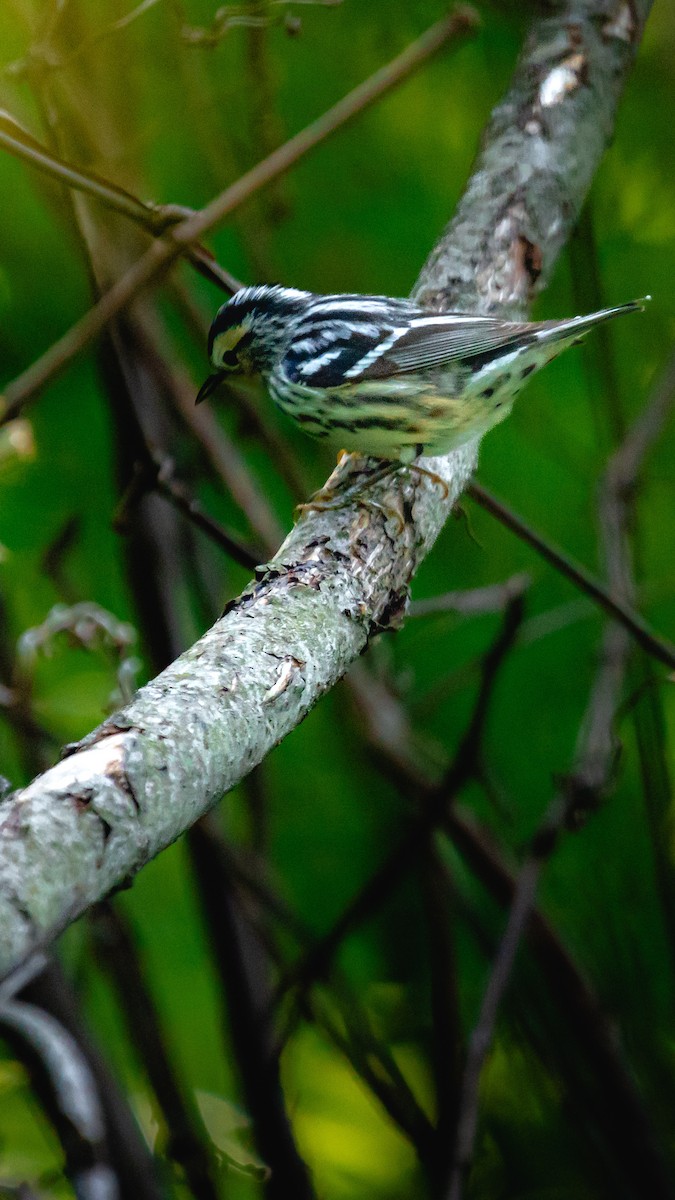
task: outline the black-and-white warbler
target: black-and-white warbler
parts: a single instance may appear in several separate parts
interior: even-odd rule
[[[345,449],[406,464],[421,454],[443,454],[478,436],[505,418],[527,377],[582,337],[594,324],[623,313],[643,309],[640,300],[579,317],[533,323],[506,322],[497,318],[453,313],[433,315],[405,299],[353,294],[323,296],[276,285],[243,288],[219,309],[210,329],[208,351],[215,372],[206,380],[196,400],[203,401],[230,373],[262,374],[273,400],[309,434]]]

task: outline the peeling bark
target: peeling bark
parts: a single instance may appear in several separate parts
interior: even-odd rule
[[[58,764],[0,807],[0,973],[7,973],[37,947],[45,944],[94,902],[122,884],[209,809],[302,720],[321,695],[335,683],[379,629],[397,624],[404,610],[409,582],[475,467],[478,442],[424,463],[447,482],[448,495],[427,477],[409,473],[374,486],[367,494],[376,504],[346,506],[336,513],[309,511],[295,527],[271,562],[259,568],[258,577],[198,642]],[[431,254],[413,294],[431,310],[454,308],[521,317],[536,289],[544,285],[574,223],[612,129],[615,109],[650,7],[650,0],[569,0],[533,26],[509,90],[487,127],[483,148],[458,211]],[[339,479],[367,463],[354,455],[336,469]]]

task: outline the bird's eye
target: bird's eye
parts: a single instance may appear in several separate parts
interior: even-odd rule
[[[238,354],[237,354],[236,350],[228,350],[223,354],[222,361],[222,367],[226,369],[236,369],[239,364]]]

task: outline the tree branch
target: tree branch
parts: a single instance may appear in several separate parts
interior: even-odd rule
[[[310,512],[298,523],[272,561],[204,637],[139,693],[132,703],[102,725],[65,759],[3,805],[0,832],[0,968],[5,972],[138,869],[191,825],[296,726],[381,628],[393,626],[403,610],[409,582],[475,467],[477,442],[428,463],[448,484],[447,498],[429,479],[408,474],[369,490],[369,497],[388,497],[383,509],[353,503],[337,512]],[[535,22],[505,100],[493,114],[475,171],[455,217],[431,255],[414,292],[428,306],[521,314],[537,283],[547,277],[577,215],[613,125],[613,116],[651,0],[633,0],[631,28],[611,22],[606,0],[567,0],[552,14]],[[231,193],[173,232],[170,248],[151,246],[140,274],[146,277],[222,218],[235,201]],[[338,470],[342,476],[360,462],[351,455]],[[403,528],[390,515],[396,501],[403,516]]]

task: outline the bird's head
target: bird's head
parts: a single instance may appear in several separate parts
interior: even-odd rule
[[[214,370],[199,391],[197,404],[211,395],[221,381],[231,375],[269,372],[284,350],[289,338],[289,328],[293,320],[303,309],[312,294],[274,284],[243,288],[218,310],[210,329],[208,343],[208,354]]]

